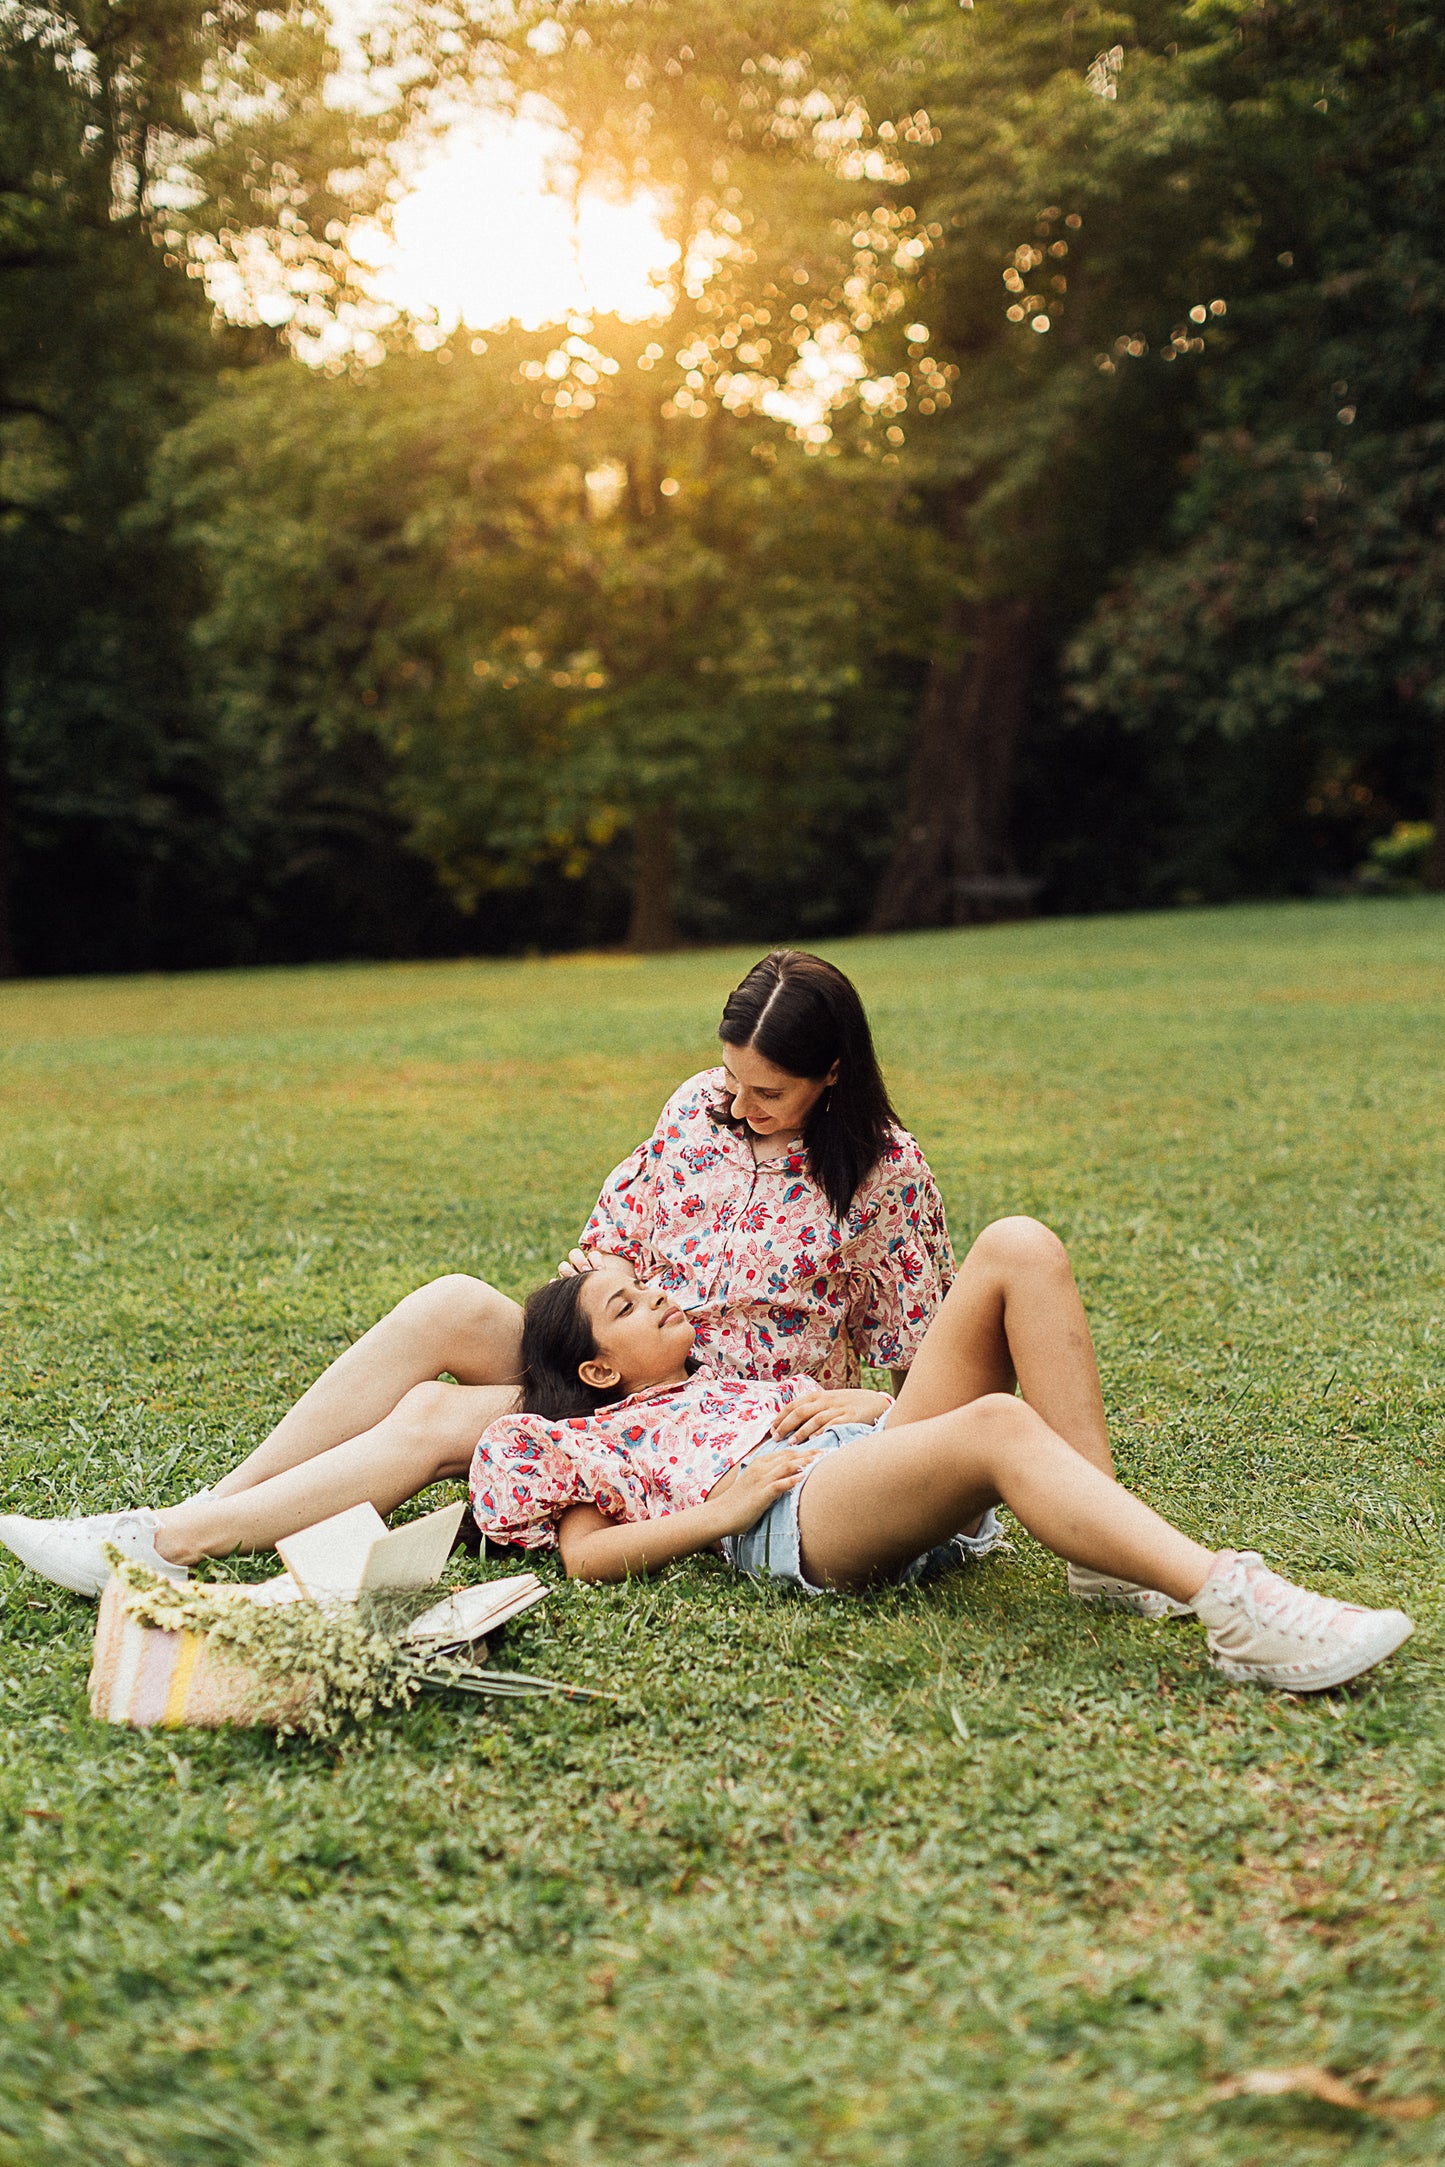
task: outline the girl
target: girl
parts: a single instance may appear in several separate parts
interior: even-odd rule
[[[525,1308],[523,1410],[488,1425],[470,1474],[474,1516],[487,1536],[531,1548],[558,1545],[568,1576],[612,1582],[711,1547],[743,1573],[783,1581],[810,1594],[849,1593],[917,1577],[958,1543],[954,1531],[1004,1501],[1031,1533],[1083,1571],[1085,1592],[1105,1601],[1150,1588],[1205,1622],[1212,1661],[1229,1678],[1306,1692],[1338,1685],[1381,1662],[1414,1630],[1401,1611],[1362,1609],[1308,1593],[1269,1571],[1255,1553],[1208,1552],[1114,1482],[1099,1410],[1080,1389],[1080,1365],[1050,1359],[1052,1318],[1025,1299],[1004,1319],[1006,1346],[1023,1400],[980,1378],[975,1290],[962,1274],[930,1328],[899,1398],[863,1391],[823,1396],[806,1376],[752,1382],[697,1366],[693,1326],[668,1291],[641,1282],[627,1262],[609,1258],[582,1275],[538,1289]]]

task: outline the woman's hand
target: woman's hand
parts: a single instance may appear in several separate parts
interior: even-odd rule
[[[574,1246],[566,1259],[559,1264],[557,1276],[561,1278],[580,1275],[593,1269],[599,1257],[607,1252],[594,1251]]]
[[[839,1424],[875,1423],[893,1402],[888,1394],[872,1390],[818,1390],[794,1402],[780,1413],[774,1422],[771,1434],[776,1437],[791,1437],[801,1442]]]
[[[702,1509],[710,1516],[713,1538],[739,1534],[753,1527],[775,1501],[798,1483],[819,1454],[815,1449],[794,1449],[758,1453],[737,1468],[732,1481],[720,1492],[714,1489]]]

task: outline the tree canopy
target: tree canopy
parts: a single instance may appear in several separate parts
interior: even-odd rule
[[[1437,634],[1442,586],[1442,32],[1424,0],[1146,0],[1131,10],[925,0],[650,0],[646,7],[535,0],[499,11],[393,10],[350,57],[309,9],[11,5],[0,28],[0,967],[79,968],[285,955],[887,927],[1339,884],[1398,828],[1390,875],[1445,884],[1445,702]],[[394,154],[441,85],[553,118],[595,184],[649,193],[676,251],[657,316],[485,332],[390,319],[369,300],[353,237],[398,195]]]

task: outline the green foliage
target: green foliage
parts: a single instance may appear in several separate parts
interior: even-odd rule
[[[0,710],[0,862],[17,861],[18,948],[31,968],[616,938],[635,942],[990,916],[1041,883],[1053,908],[1302,889],[1353,877],[1375,838],[1425,817],[1445,836],[1445,699],[1440,686],[1442,36],[1426,0],[1143,0],[1134,8],[684,0],[597,9],[543,0],[469,16],[399,0],[360,43],[371,84],[342,78],[326,22],[310,11],[148,0],[138,9],[10,10],[0,34]],[[385,208],[394,140],[470,77],[504,103],[557,113],[592,184],[648,191],[678,252],[668,315],[648,326],[577,322],[422,351],[365,304],[348,249],[353,219]],[[829,364],[837,404],[808,411],[800,387]],[[315,382],[280,357],[287,346],[341,370]],[[233,313],[211,326],[200,271]],[[1445,883],[1445,842],[1420,877]]]
[[[190,629],[200,598],[190,561],[143,505],[158,442],[205,404],[221,365],[276,346],[268,332],[215,329],[199,278],[271,249],[269,314],[284,316],[301,293],[300,329],[345,303],[350,288],[345,223],[378,201],[382,150],[409,103],[370,117],[344,111],[329,98],[336,57],[320,18],[303,9],[148,0],[138,7],[8,8],[0,18],[0,972],[13,967],[16,946],[34,968],[108,964],[244,951],[249,930],[244,863],[255,843],[237,773],[191,668]],[[13,940],[3,904],[14,882],[18,920]],[[209,921],[229,916],[234,932],[217,944]]]
[[[500,1661],[623,1692],[627,1704],[416,1705],[338,1748],[243,1733],[126,1735],[84,1713],[92,1608],[0,1561],[3,1668],[0,2147],[29,2167],[448,2167],[1013,2161],[1153,2167],[1435,2167],[1441,2126],[1284,2098],[1218,2100],[1219,2079],[1316,2062],[1381,2104],[1445,2095],[1437,2006],[1441,1936],[1441,1139],[1436,1058],[1445,992],[1437,898],[1057,923],[835,947],[867,997],[893,1090],[938,1170],[958,1244],[1004,1210],[1042,1213],[1077,1257],[1125,1477],[1196,1535],[1241,1542],[1343,1598],[1404,1601],[1420,1628],[1402,1656],[1355,1692],[1300,1702],[1228,1685],[1205,1665],[1199,1634],[1071,1607],[1056,1563],[1028,1542],[927,1592],[805,1605],[695,1559],[645,1586],[554,1590],[502,1643]],[[323,1362],[416,1282],[461,1267],[520,1292],[553,1266],[611,1165],[705,1052],[722,996],[753,957],[736,951],[649,960],[616,956],[20,986],[0,991],[7,1212],[0,1216],[4,1505],[38,1512],[176,1498],[247,1450]]]
[[[1430,822],[1398,822],[1388,835],[1377,838],[1370,847],[1370,868],[1377,882],[1394,887],[1410,887],[1424,868],[1436,841],[1435,825]]]
[[[199,626],[228,730],[239,745],[313,731],[334,744],[374,734],[394,761],[393,795],[413,839],[468,909],[488,889],[524,882],[542,865],[577,880],[612,838],[658,816],[686,827],[692,852],[754,834],[753,859],[765,871],[798,850],[797,834],[833,809],[849,713],[890,639],[907,647],[905,590],[915,603],[927,556],[895,534],[881,547],[867,494],[809,461],[764,422],[715,410],[705,426],[680,414],[653,367],[653,326],[599,325],[585,336],[495,337],[478,353],[394,357],[358,380],[309,376],[289,363],[244,374],[166,449],[156,499],[205,557],[213,593]]]
[[[1174,511],[1175,545],[1142,563],[1101,607],[1072,652],[1077,701],[1137,729],[1227,738],[1268,731],[1292,734],[1306,750],[1305,785],[1318,818],[1353,780],[1377,833],[1410,802],[1423,809],[1445,785],[1445,684],[1439,665],[1445,610],[1445,369],[1445,273],[1439,228],[1445,52],[1434,10],[1390,4],[1343,10],[1324,1],[1240,14],[1231,88],[1243,111],[1238,177],[1259,204],[1252,276],[1232,314],[1228,362],[1210,371],[1197,456]]]

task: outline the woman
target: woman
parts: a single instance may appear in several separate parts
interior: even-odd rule
[[[1207,1625],[1211,1658],[1227,1677],[1299,1692],[1327,1689],[1361,1674],[1399,1647],[1414,1628],[1401,1611],[1364,1609],[1310,1594],[1269,1571],[1255,1553],[1209,1552],[1113,1481],[1106,1438],[1075,1400],[1078,1372],[1054,1336],[1052,1306],[1023,1294],[1005,1317],[1005,1338],[1025,1397],[979,1389],[977,1304],[966,1267],[930,1328],[900,1397],[856,1391],[827,1428],[796,1422],[818,1399],[811,1378],[745,1380],[698,1365],[689,1321],[667,1292],[638,1280],[628,1262],[608,1258],[582,1280],[537,1289],[525,1314],[523,1411],[494,1421],[478,1444],[471,1480],[474,1514],[485,1533],[529,1547],[558,1546],[569,1577],[614,1582],[711,1547],[748,1576],[773,1579],[815,1596],[910,1580],[947,1558],[959,1520],[1005,1501],[1029,1531],[1107,1588],[1150,1583]]]
[[[687,1081],[666,1105],[651,1139],[614,1170],[564,1271],[586,1270],[594,1254],[615,1250],[688,1310],[699,1347],[717,1372],[755,1378],[805,1373],[823,1388],[806,1422],[825,1426],[867,1361],[903,1377],[952,1278],[953,1263],[941,1200],[921,1150],[893,1116],[858,992],[837,968],[812,955],[780,950],[755,965],[724,1005],[721,1066]],[[453,1274],[414,1292],[333,1363],[253,1454],[212,1488],[176,1507],[63,1521],[0,1520],[0,1538],[33,1569],[80,1593],[97,1593],[107,1576],[104,1543],[177,1575],[202,1557],[258,1548],[365,1499],[386,1513],[436,1480],[465,1476],[478,1436],[514,1403],[520,1370],[521,1309],[484,1282]],[[1006,1305],[1023,1285],[1060,1286],[1061,1326],[1084,1351],[1080,1392],[1099,1400],[1087,1329],[1060,1244],[1034,1221],[1010,1221],[984,1235],[975,1251],[993,1276],[997,1337]],[[1007,1350],[999,1343],[989,1374],[1009,1377]]]

